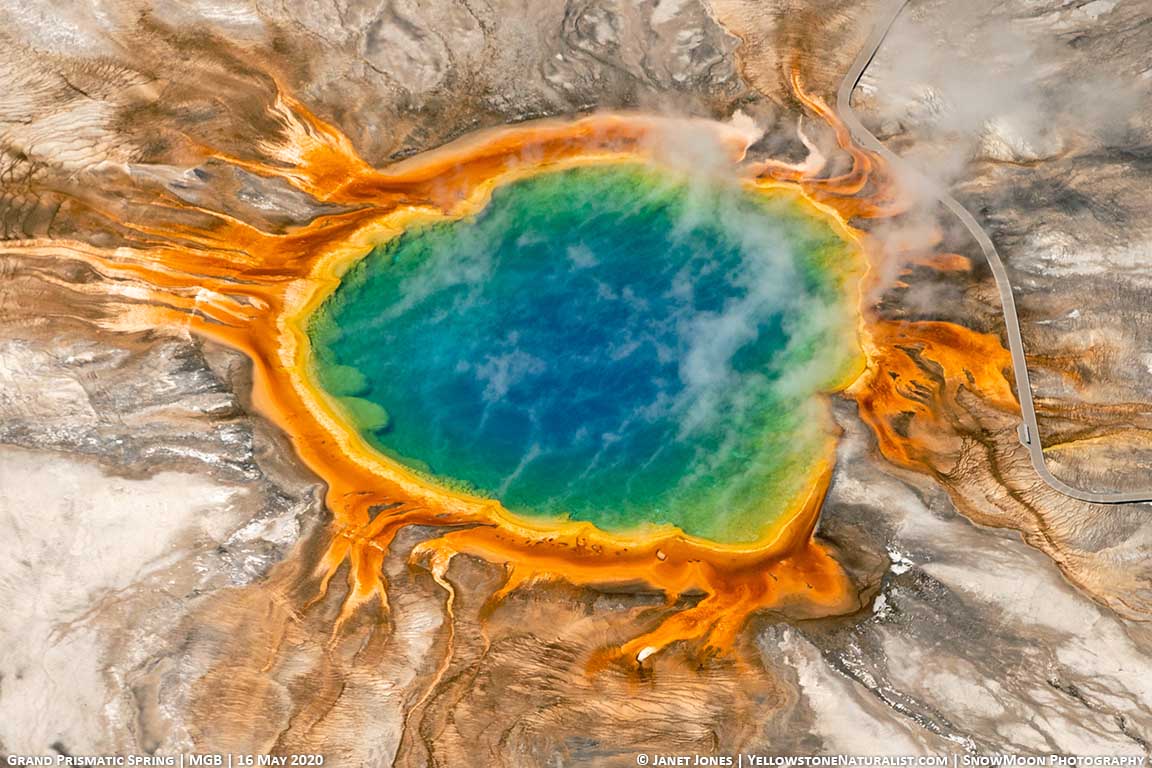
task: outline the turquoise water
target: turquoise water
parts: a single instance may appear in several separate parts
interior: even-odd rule
[[[754,541],[806,486],[812,468],[827,447],[827,417],[818,393],[837,384],[856,361],[855,316],[845,284],[856,257],[829,225],[785,194],[766,195],[640,166],[600,166],[538,175],[496,189],[489,204],[475,217],[416,228],[374,250],[349,271],[309,323],[319,384],[341,402],[347,415],[379,450],[445,485],[499,499],[508,510],[523,516],[588,520],[609,531],[625,531],[646,523],[670,523],[693,535],[725,542]]]

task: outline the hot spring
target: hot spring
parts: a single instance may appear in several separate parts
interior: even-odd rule
[[[795,192],[752,188],[644,165],[599,165],[542,173],[496,187],[487,205],[473,217],[420,225],[379,246],[356,264],[308,321],[315,380],[372,447],[438,486],[499,501],[508,512],[529,520],[585,520],[608,532],[628,533],[671,524],[691,536],[722,543],[754,542],[805,498],[832,454],[834,431],[825,394],[844,385],[860,367],[855,289],[862,257],[829,219]]]

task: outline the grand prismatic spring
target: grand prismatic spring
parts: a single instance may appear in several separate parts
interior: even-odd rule
[[[532,0],[8,0],[0,84],[0,763],[455,768],[819,765],[1136,765],[1152,754],[1152,120],[1152,0]]]
[[[688,535],[725,543],[752,543],[807,494],[831,456],[833,430],[822,394],[858,375],[861,357],[856,339],[856,279],[861,268],[858,251],[794,193],[756,191],[637,166],[607,166],[544,174],[496,190],[484,211],[466,220],[423,226],[382,245],[351,269],[309,325],[320,382],[375,447],[436,481],[499,500],[508,510],[529,518],[584,520],[612,533],[670,525]]]
[[[828,399],[841,390],[856,399],[885,456],[905,466],[936,473],[934,448],[952,438],[958,393],[972,390],[999,409],[1014,407],[998,339],[943,322],[887,323],[865,306],[878,247],[854,223],[899,215],[903,205],[878,160],[856,146],[830,110],[792,79],[799,103],[831,132],[850,165],[834,174],[814,145],[803,163],[744,160],[755,135],[736,124],[605,114],[569,121],[544,121],[483,132],[378,171],[359,158],[344,135],[281,90],[273,111],[283,130],[260,145],[261,162],[205,148],[213,160],[278,180],[342,210],[285,233],[271,233],[177,198],[147,204],[164,221],[124,222],[130,245],[111,252],[76,242],[27,243],[28,255],[82,260],[111,280],[99,322],[116,330],[182,327],[243,351],[254,363],[253,404],[289,435],[302,461],[325,482],[332,521],[326,543],[292,579],[308,605],[323,599],[337,574],[348,582],[333,633],[368,605],[389,611],[383,563],[398,533],[413,525],[439,531],[414,547],[410,560],[428,570],[453,601],[447,567],[459,553],[504,566],[506,577],[492,604],[527,583],[561,580],[576,585],[636,585],[663,593],[670,608],[637,637],[599,651],[590,668],[618,659],[632,665],[677,640],[715,651],[730,649],[750,613],[768,606],[810,617],[854,610],[860,601],[831,552],[812,537],[835,459],[837,434]],[[708,151],[695,158],[669,136],[687,137]]]

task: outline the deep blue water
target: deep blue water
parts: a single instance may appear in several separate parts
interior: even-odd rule
[[[377,248],[350,271],[310,324],[320,383],[343,402],[350,417],[379,449],[441,482],[498,498],[510,510],[522,515],[587,519],[608,530],[626,530],[644,522],[672,523],[692,534],[723,541],[753,540],[803,487],[809,469],[826,444],[826,425],[815,393],[834,384],[855,359],[854,315],[843,281],[854,257],[834,231],[789,196],[750,192],[635,166],[602,166],[541,175],[496,189],[488,206],[474,218],[421,227]]]

